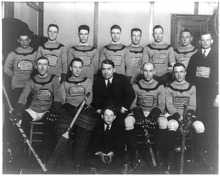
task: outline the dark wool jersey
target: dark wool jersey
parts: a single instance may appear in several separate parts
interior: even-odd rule
[[[38,75],[34,76],[33,78],[28,81],[21,94],[19,98],[18,103],[25,105],[26,105],[28,98],[31,94],[31,103],[29,107],[31,109],[36,112],[41,113],[49,110],[52,104],[54,98],[54,94],[56,94],[56,92],[59,86],[59,79],[57,76],[48,74],[48,76],[44,78],[42,78]]]
[[[142,79],[132,86],[135,92],[136,96],[134,103],[134,105],[141,107],[143,111],[151,111],[154,107],[158,107],[162,112],[164,112],[165,106],[165,91],[164,86],[160,84],[155,80],[148,82],[143,79]]]
[[[44,56],[48,58],[49,62],[49,73],[52,74],[59,76],[63,73],[67,73],[67,58],[66,49],[63,44],[56,42],[57,43],[47,42],[40,46],[39,45],[38,52],[38,58],[42,56]]]
[[[30,47],[26,49],[19,47],[14,50],[15,51],[10,52],[6,59],[4,66],[4,73],[9,76],[12,77],[11,85],[12,89],[17,88],[22,88],[24,87],[26,82],[30,79],[31,71],[32,73],[34,63],[37,56],[37,53]]]
[[[167,86],[166,91],[166,105],[168,112],[168,113],[173,114],[177,112],[181,115],[183,115],[184,104],[185,105],[186,105],[188,110],[189,109],[196,110],[196,87],[193,85],[185,81],[181,82],[174,81],[169,85]]]
[[[91,79],[93,79],[94,74],[96,74],[98,70],[98,60],[99,60],[98,56],[98,52],[96,48],[97,47],[89,46],[77,45],[79,46],[73,46],[68,49],[68,69],[73,58],[79,58],[83,60],[84,66],[82,71],[82,75]]]
[[[126,46],[122,44],[110,44],[103,47],[100,53],[100,60],[99,64],[101,68],[101,62],[106,59],[112,60],[113,61],[115,65],[116,73],[123,74],[125,74],[125,58],[126,50]]]
[[[142,64],[148,60],[144,60],[143,54],[144,48],[141,46],[135,47],[131,45],[126,47],[128,48],[127,49],[125,57],[125,68],[126,68],[125,72],[126,76],[132,77],[133,78],[137,76],[140,72],[141,70],[141,66],[144,65]]]
[[[176,63],[180,63],[184,64],[187,69],[188,65],[188,64],[193,54],[194,55],[197,51],[197,49],[193,46],[192,45],[188,47],[179,47],[174,50],[175,52],[175,57]]]
[[[144,56],[149,58],[149,61],[155,64],[156,74],[158,76],[162,76],[168,72],[168,68],[171,64],[175,63],[175,60],[174,51],[171,45],[169,45],[165,43],[161,44],[153,43],[152,44],[148,44],[145,48],[144,52]]]
[[[61,102],[62,104],[67,103],[68,103],[76,107],[80,105],[80,104],[84,99],[86,94],[89,92],[90,94],[89,99],[88,97],[87,102],[88,106],[91,102],[92,98],[92,81],[88,78],[81,78],[83,77],[77,78],[72,76],[72,77],[69,78],[61,84],[57,95],[55,95],[55,101],[57,102]]]

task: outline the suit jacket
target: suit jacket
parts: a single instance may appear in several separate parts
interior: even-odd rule
[[[199,97],[201,101],[210,101],[211,105],[213,103],[214,99],[218,92],[218,59],[216,51],[212,48],[207,56],[205,58],[202,54],[202,51],[200,50],[195,54],[191,57],[187,70],[186,80],[196,85],[197,95],[197,99]],[[204,69],[209,72],[209,74],[205,74],[205,77],[202,73],[203,68]],[[200,98],[205,98],[203,100]]]
[[[107,87],[105,83],[105,80],[102,75],[97,75],[97,76],[94,81],[93,88],[93,100],[92,105],[97,109],[103,109],[105,106],[110,105],[114,105],[120,108],[122,106],[128,109],[129,109],[130,106],[135,96],[134,91],[131,85],[128,80],[125,76],[120,74],[114,73],[112,82],[110,87]]]
[[[107,132],[105,131],[104,126],[104,122],[101,118],[101,120],[99,120],[94,130],[91,140],[91,145],[92,153],[94,153],[100,151],[107,154],[108,153],[111,151],[113,151],[117,156],[122,154],[123,146],[124,143],[123,142],[124,129],[122,125],[121,125],[115,121],[113,121],[112,125],[109,131]]]

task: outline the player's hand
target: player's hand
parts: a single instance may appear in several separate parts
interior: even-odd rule
[[[219,105],[219,95],[220,94],[216,95],[215,100],[214,99],[213,105],[214,107],[218,107]]]
[[[125,107],[121,107],[121,108],[120,112],[123,114],[127,112],[128,111]]]
[[[110,151],[112,152],[110,152],[106,155],[109,157],[109,163],[113,162],[112,161],[113,155],[114,157],[114,152]]]
[[[105,157],[107,155],[100,151],[98,152],[96,152],[95,155],[99,156],[101,160],[104,164],[106,164]]]
[[[101,111],[101,109],[97,109],[96,112],[96,113],[101,114],[102,109]]]

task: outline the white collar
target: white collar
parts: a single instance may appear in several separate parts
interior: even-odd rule
[[[107,128],[107,124],[104,124],[104,130],[108,129]],[[112,124],[109,124],[109,131],[111,128]]]
[[[111,78],[106,80],[105,78],[105,84],[107,85],[109,79],[110,83],[112,83],[113,77],[111,77]]]
[[[205,55],[206,57],[209,53],[211,49],[212,48],[208,48],[206,49],[202,49],[202,53],[204,53],[205,50]]]

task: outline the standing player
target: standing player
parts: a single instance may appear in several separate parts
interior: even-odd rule
[[[192,57],[197,51],[197,50],[191,43],[193,39],[192,32],[187,29],[183,29],[185,30],[181,31],[180,38],[181,36],[180,41],[181,45],[177,48],[173,51],[175,51],[175,55],[176,63],[183,63],[187,69],[191,56]]]
[[[49,73],[52,74],[62,77],[62,80],[65,79],[65,75],[67,72],[67,61],[66,50],[63,44],[59,43],[57,40],[59,29],[58,25],[54,24],[49,24],[47,30],[48,37],[48,41],[38,48],[38,57],[43,56],[48,58],[49,62]]]
[[[125,60],[126,46],[120,43],[121,27],[117,25],[113,25],[110,30],[111,34],[112,41],[111,44],[109,44],[103,47],[100,53],[100,68],[101,66],[102,61],[106,59],[111,60],[113,61],[115,66],[116,72],[117,73],[121,74],[125,74]]]
[[[130,162],[134,161],[135,153],[135,147],[136,149],[135,142],[136,144],[134,129],[136,121],[137,122],[139,122],[145,119],[148,119],[152,121],[157,122],[157,120],[160,114],[164,112],[165,106],[165,91],[164,86],[154,79],[153,77],[155,73],[155,68],[153,64],[151,63],[145,63],[143,66],[142,70],[143,74],[143,78],[133,85],[133,88],[135,92],[135,99],[133,103],[132,104],[133,112],[126,117],[125,120],[125,125],[127,144]]]
[[[134,82],[137,76],[140,72],[141,71],[141,67],[145,61],[144,62],[143,53],[144,48],[141,45],[140,47],[141,36],[142,38],[142,33],[141,29],[137,28],[133,28],[132,30],[131,28],[131,43],[128,47],[127,45],[127,50],[125,58],[126,76],[128,76],[131,80],[131,82]]]
[[[33,68],[34,62],[36,59],[37,52],[30,46],[31,39],[30,38],[30,33],[27,31],[23,31],[18,37],[17,41],[20,45],[14,51],[10,52],[6,59],[4,66],[4,73],[11,78],[11,90],[12,88],[11,97],[15,100],[11,102],[18,102],[17,101],[26,83],[30,78]],[[12,104],[15,105],[14,103]]]
[[[175,61],[174,51],[171,45],[168,44],[163,41],[164,30],[162,26],[158,25],[155,25],[153,29],[153,34],[154,42],[146,46],[145,49],[144,53],[145,57],[149,58],[149,61],[153,63],[155,65],[156,73],[155,75],[157,80],[162,83],[165,84],[171,81],[170,79],[171,79],[169,72],[170,71],[172,70],[172,66],[174,65]]]
[[[91,46],[88,43],[89,34],[90,30],[89,26],[85,25],[81,25],[78,27],[79,45],[70,47],[68,51],[68,67],[72,59],[73,58],[79,58],[83,61],[84,65],[82,72],[83,75],[91,79],[93,79],[95,73],[96,74],[98,70],[98,52],[96,48],[97,47]]]

